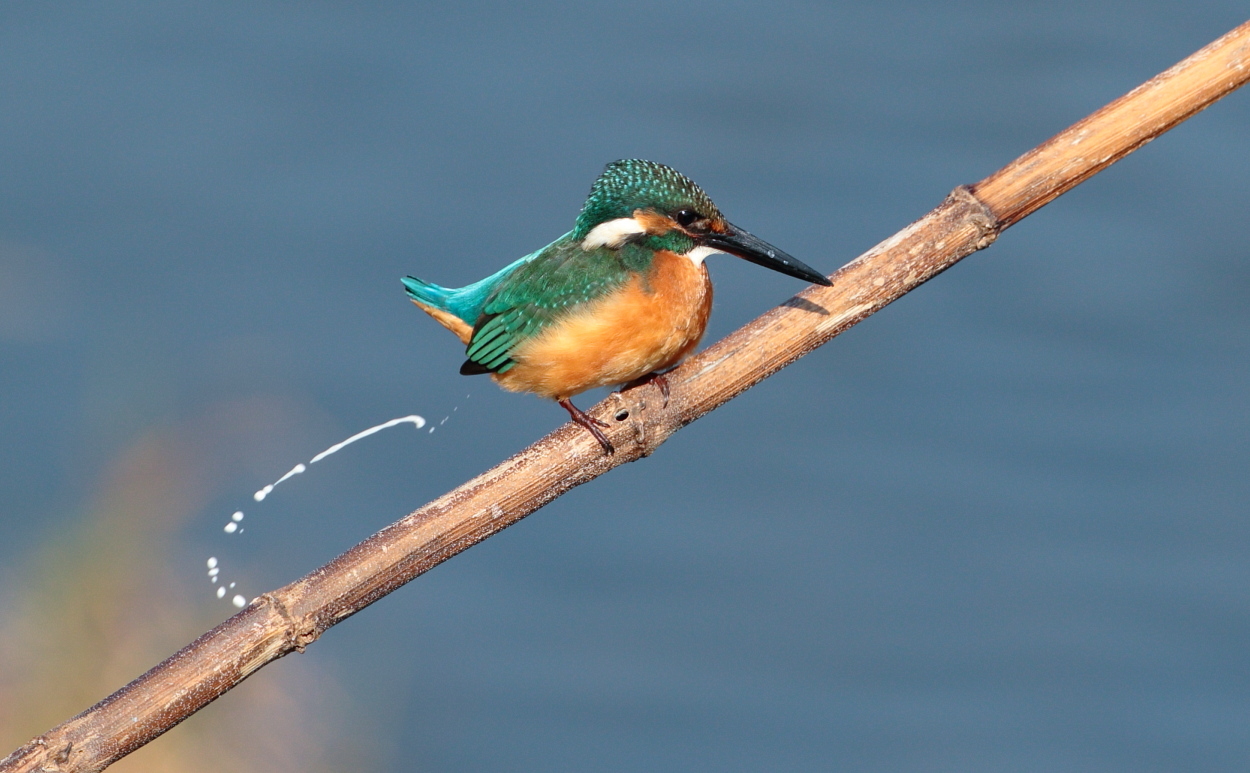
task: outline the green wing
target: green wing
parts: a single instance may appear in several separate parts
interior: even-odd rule
[[[587,252],[567,234],[504,279],[484,305],[482,316],[478,319],[466,351],[467,359],[460,372],[467,375],[491,372],[504,373],[516,364],[511,355],[517,346],[581,304],[594,299],[626,282],[632,273],[617,250],[601,249]]]

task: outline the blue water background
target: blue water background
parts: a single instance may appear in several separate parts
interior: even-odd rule
[[[713,770],[1050,771],[1245,770],[1250,763],[1250,93],[1236,94],[1028,218],[994,245],[674,437],[653,456],[575,491],[334,629],[303,656],[335,673],[360,708],[352,719],[386,770]],[[236,548],[255,592],[291,581],[396,518],[521,448],[564,420],[560,408],[456,375],[463,349],[403,299],[400,275],[463,285],[565,232],[603,163],[626,156],[665,161],[699,181],[732,221],[829,272],[935,206],[953,186],[977,180],[1245,20],[1244,3],[640,3],[553,4],[5,3],[0,25],[0,562],[19,567],[51,533],[70,527],[110,461],[145,433],[260,400],[288,412],[252,476],[223,481],[181,537],[190,582],[202,582],[202,556],[220,552],[224,516],[292,465],[365,426],[412,412],[448,422],[431,435],[398,428],[281,490]],[[711,260],[717,295],[711,341],[800,290],[801,283],[724,256]],[[25,573],[5,572],[7,591],[20,593]]]

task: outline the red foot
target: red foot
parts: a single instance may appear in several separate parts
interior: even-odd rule
[[[658,387],[663,398],[663,403],[662,407],[667,408],[670,393],[669,384],[665,373],[654,372],[629,382],[622,386],[621,391],[644,385],[648,383],[652,383]]]
[[[567,398],[558,400],[559,404],[567,410],[573,421],[591,433],[603,448],[606,454],[614,454],[615,449],[603,433],[599,427],[607,427],[611,425],[594,418],[579,409]]]

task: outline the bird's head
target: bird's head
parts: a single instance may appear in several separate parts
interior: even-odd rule
[[[806,281],[828,286],[830,282],[823,275],[789,255],[728,222],[704,191],[690,179],[667,166],[646,160],[628,159],[611,163],[596,181],[577,221],[573,235],[586,250],[599,248],[618,249],[629,243],[643,243],[655,249],[666,249],[700,263],[709,253],[724,252]]]

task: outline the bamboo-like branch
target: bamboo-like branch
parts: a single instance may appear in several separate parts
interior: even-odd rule
[[[586,431],[567,424],[501,464],[389,526],[306,577],[254,600],[248,607],[87,711],[33,740],[0,762],[0,773],[23,771],[98,771],[159,736],[268,663],[315,641],[325,630],[445,560],[523,518],[565,492],[622,464],[648,455],[670,435],[814,349],[973,252],[990,245],[1005,228],[1250,80],[1250,21],[974,185],[957,188],[939,207],[837,271],[830,288],[812,287],[715,344],[668,375],[672,394],[666,406],[653,385],[611,395],[591,412],[613,425],[606,431],[618,452],[608,457]]]

